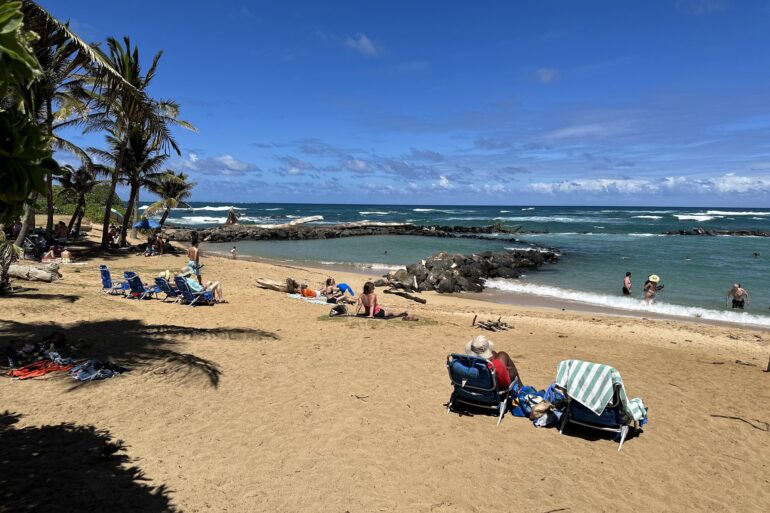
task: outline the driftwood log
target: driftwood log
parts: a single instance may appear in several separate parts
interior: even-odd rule
[[[9,268],[9,277],[31,281],[53,282],[56,281],[62,277],[62,275],[59,271],[59,265],[55,263],[51,263],[43,267],[38,267],[30,265],[26,265],[12,264]]]
[[[427,300],[423,298],[404,292],[395,290],[386,289],[383,293],[396,295],[422,304],[426,304]]]
[[[283,292],[288,292],[288,287],[286,282],[280,282],[268,279],[262,278],[256,278],[256,285],[261,288],[273,290]]]
[[[508,331],[511,327],[506,323],[501,321],[500,317],[496,321],[492,320],[488,320],[485,322],[481,321],[477,322],[478,315],[475,315],[472,322],[472,326],[477,326],[483,329],[495,332],[502,331]]]

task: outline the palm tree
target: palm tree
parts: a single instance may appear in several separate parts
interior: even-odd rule
[[[58,196],[74,200],[76,207],[68,224],[68,232],[75,228],[75,232],[79,234],[86,207],[86,195],[92,191],[94,187],[103,182],[96,178],[98,173],[107,173],[106,169],[102,166],[93,164],[89,162],[85,162],[76,170],[69,166],[65,166],[63,175],[58,178],[62,187]]]
[[[169,215],[170,209],[180,207],[178,206],[190,207],[186,202],[190,197],[195,184],[188,181],[189,176],[182,172],[176,174],[171,170],[167,170],[157,178],[148,186],[149,190],[161,198],[147,207],[145,214],[147,216],[151,216],[162,210],[163,214],[159,224],[163,226]]]
[[[169,100],[159,101],[139,98],[133,93],[127,94],[122,84],[109,79],[103,88],[105,92],[102,100],[104,110],[101,123],[95,125],[106,129],[119,144],[115,157],[110,192],[107,198],[103,223],[102,248],[108,248],[108,234],[113,197],[121,174],[125,172],[124,164],[131,131],[137,127],[143,127],[151,137],[152,144],[161,152],[171,147],[177,154],[181,153],[169,129],[172,124],[195,130],[191,124],[177,119],[179,108],[175,102]],[[146,74],[142,74],[137,46],[132,47],[129,37],[124,37],[123,46],[115,38],[108,38],[109,60],[113,68],[117,70],[124,80],[143,93],[154,77],[162,51],[156,54]]]
[[[65,79],[72,76],[73,70],[80,68],[89,75],[92,87],[100,87],[107,79],[114,83],[112,90],[118,90],[117,83],[122,82],[125,94],[143,99],[143,94],[124,81],[101,52],[81,39],[65,24],[58,20],[32,0],[23,0],[19,2],[3,2],[0,7],[3,14],[0,24],[5,26],[0,43],[0,94],[9,110],[24,112],[34,125],[44,119],[47,130],[48,155],[45,159],[45,176],[47,183],[42,187],[31,187],[24,200],[24,220],[17,241],[22,241],[34,223],[34,206],[38,193],[50,191],[52,171],[57,167],[52,159],[52,146],[65,147],[69,144],[65,141],[49,141],[57,127],[53,106],[57,93],[62,101],[60,107],[67,103],[61,93],[68,90],[72,92],[77,91],[76,82]],[[61,120],[76,113],[70,106],[59,113],[68,113],[59,120],[62,126],[73,123],[73,119]],[[43,69],[37,59],[47,54],[50,58],[47,69]],[[25,72],[21,81],[23,68],[13,62],[22,62],[33,71],[30,75]],[[38,39],[33,48],[28,48],[28,41]],[[73,118],[79,122],[84,118],[76,114]],[[2,210],[2,198],[0,198],[0,210]],[[31,32],[37,37],[29,38]],[[53,205],[49,203],[49,213]]]
[[[138,210],[139,194],[141,188],[151,183],[153,179],[159,175],[158,171],[168,158],[167,154],[158,152],[151,135],[143,126],[134,126],[128,131],[123,158],[123,172],[120,176],[120,180],[130,186],[128,205],[123,217],[120,245],[124,246],[126,242],[127,229],[132,217]],[[115,170],[122,143],[111,133],[107,138],[111,151],[107,152],[102,150],[92,149],[94,153],[104,161],[110,163]]]

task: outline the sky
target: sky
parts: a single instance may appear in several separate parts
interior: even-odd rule
[[[187,172],[196,184],[193,201],[406,204],[768,206],[770,185],[770,0],[504,1],[294,1],[270,2],[182,0],[110,2],[91,0],[40,0],[40,4],[90,42],[127,35],[138,45],[145,68],[158,50],[164,53],[149,92],[153,98],[171,98],[181,103],[181,117],[197,126],[198,132],[174,131],[183,153],[168,160],[170,169]],[[103,134],[66,134],[82,146],[104,146]]]

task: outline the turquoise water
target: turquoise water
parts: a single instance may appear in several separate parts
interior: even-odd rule
[[[440,251],[467,253],[478,251],[526,247],[528,243],[558,248],[562,255],[559,264],[548,266],[517,281],[493,282],[491,287],[519,294],[530,294],[609,307],[770,326],[770,273],[770,238],[728,237],[663,236],[660,232],[701,226],[707,228],[769,230],[770,209],[678,208],[480,206],[398,206],[237,204],[243,222],[278,223],[298,217],[321,214],[327,224],[365,220],[422,224],[481,226],[499,222],[507,226],[549,233],[520,235],[521,243],[454,238],[398,237],[386,236],[310,241],[255,241],[238,243],[238,253],[284,260],[321,262],[328,265],[346,265],[380,270],[417,261]],[[203,226],[224,221],[229,205],[201,204],[193,211],[174,211],[171,220],[181,224]],[[626,271],[632,272],[634,293],[638,297],[647,274],[659,274],[665,287],[653,305],[620,296],[622,279]],[[724,305],[725,294],[733,282],[739,282],[749,291],[752,301],[746,312],[733,312]],[[228,251],[232,244],[210,245],[210,250]]]

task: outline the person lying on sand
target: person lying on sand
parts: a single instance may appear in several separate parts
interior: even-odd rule
[[[520,376],[513,361],[506,352],[495,352],[493,343],[483,335],[479,335],[470,340],[465,346],[465,353],[471,356],[478,356],[487,359],[489,362],[490,369],[494,368],[497,378],[498,387],[501,389],[507,389],[513,381],[520,377]]]
[[[221,284],[218,282],[208,281],[205,285],[201,285],[196,279],[191,278],[192,272],[189,266],[185,266],[181,270],[178,276],[184,277],[191,291],[195,293],[198,293],[206,291],[213,293],[215,302],[224,303],[228,302],[224,298]]]
[[[314,298],[318,296],[320,291],[317,291],[309,288],[309,286],[305,283],[300,284],[300,289],[299,294],[304,297],[310,298]]]
[[[745,306],[750,303],[749,293],[743,288],[741,287],[740,283],[735,283],[731,289],[727,292],[726,299],[726,305],[731,296],[732,298],[732,309],[744,309]]]

